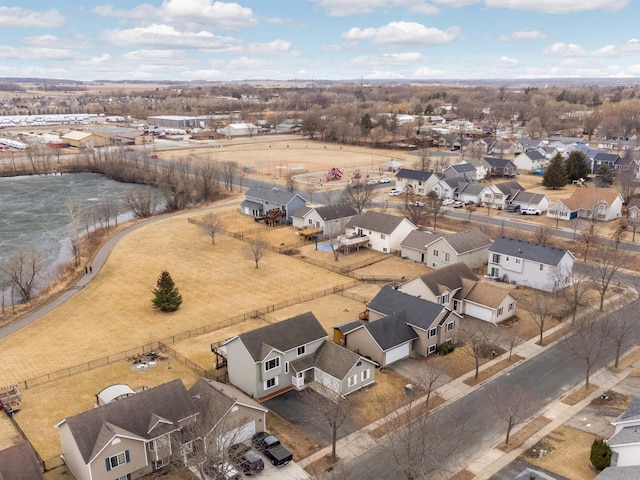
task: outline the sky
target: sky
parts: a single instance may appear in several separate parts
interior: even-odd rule
[[[0,1],[0,77],[49,78],[76,80],[206,81],[277,80],[449,80],[607,77],[614,78],[640,77],[640,0],[241,0],[234,2],[207,0],[113,0],[109,2],[72,0]]]

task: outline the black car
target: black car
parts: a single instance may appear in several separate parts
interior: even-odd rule
[[[520,212],[521,208],[521,205],[517,204],[508,204],[506,210],[509,212]]]
[[[243,444],[235,444],[230,446],[227,453],[231,462],[240,468],[245,475],[252,475],[258,473],[264,469],[264,463],[261,457],[255,450],[248,446]]]
[[[280,442],[276,437],[266,432],[258,432],[252,436],[252,446],[265,455],[271,462],[275,466],[280,466],[288,464],[292,460],[293,456]]]

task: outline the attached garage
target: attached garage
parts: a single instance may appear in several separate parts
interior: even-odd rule
[[[409,357],[410,353],[410,343],[407,343],[391,349],[386,352],[385,353],[384,365],[382,366],[387,366],[395,362]]]
[[[465,314],[489,322],[493,322],[493,310],[483,306],[468,302],[466,302],[465,310]]]
[[[251,438],[256,432],[255,421],[251,421],[231,430],[218,438],[218,448],[220,451],[225,450],[232,444],[244,442],[251,439]]]

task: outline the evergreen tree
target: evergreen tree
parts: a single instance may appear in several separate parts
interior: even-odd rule
[[[152,301],[153,307],[164,312],[172,312],[178,309],[182,302],[182,298],[170,275],[167,271],[163,271],[157,281],[157,286],[153,291],[154,297]]]
[[[569,155],[565,162],[565,167],[568,179],[571,182],[581,178],[586,180],[590,172],[589,162],[583,152],[577,151],[572,151]]]
[[[369,134],[373,128],[373,122],[369,114],[365,113],[361,119],[360,126],[363,135],[368,136]]]
[[[595,439],[591,447],[590,460],[593,466],[598,469],[601,470],[610,466],[612,454],[612,451],[608,444],[602,439]]]
[[[548,188],[555,189],[560,188],[566,185],[568,181],[563,158],[560,154],[557,154],[551,161],[544,174],[542,182],[542,185]]]
[[[613,173],[609,165],[603,162],[600,166],[597,172],[597,176],[599,185],[607,186],[613,184]]]

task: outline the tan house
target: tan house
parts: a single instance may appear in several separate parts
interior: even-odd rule
[[[620,217],[624,201],[622,196],[614,189],[597,189],[581,188],[575,190],[571,196],[565,199],[561,199],[550,204],[547,213],[547,217],[563,220],[570,220],[576,218],[581,218],[596,221],[610,221]]]

